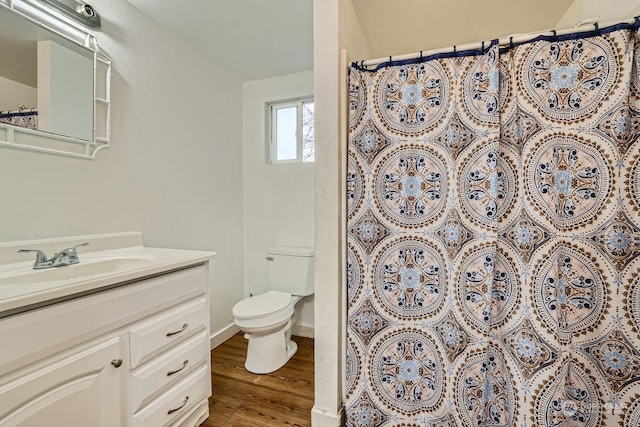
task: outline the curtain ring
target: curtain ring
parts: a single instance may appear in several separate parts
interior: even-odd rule
[[[392,57],[390,54],[389,58],[389,62],[392,62]]]
[[[457,52],[457,47],[455,44],[453,47],[453,53],[456,54]]]
[[[420,59],[424,58],[423,57],[423,52],[421,49],[420,54]]]
[[[551,30],[551,31],[553,35],[554,39],[557,35],[557,31],[554,29]]]
[[[486,50],[485,49],[485,42],[483,39],[482,44],[482,51]]]
[[[364,60],[361,60],[360,65],[361,68],[364,69],[365,69],[364,66]]]
[[[594,24],[595,29],[596,33],[599,29],[599,25],[596,21]]]
[[[509,41],[509,45],[511,49],[513,46],[513,36],[510,36]]]

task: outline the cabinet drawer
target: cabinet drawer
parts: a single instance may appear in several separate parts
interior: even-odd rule
[[[206,330],[209,309],[206,298],[203,296],[186,302],[175,307],[163,311],[133,326],[130,333],[130,364],[133,369],[148,360],[159,352],[169,347],[200,330]]]
[[[170,427],[196,427],[202,425],[209,417],[209,409],[208,400],[204,400],[201,404],[191,410],[191,412],[186,414],[181,418],[174,422]]]
[[[202,366],[183,380],[171,388],[140,411],[133,415],[132,427],[156,427],[165,426],[175,421],[187,413],[196,405],[200,403],[211,394],[210,374],[208,366]]]
[[[173,348],[167,352],[157,357],[133,372],[131,379],[132,403],[132,412],[135,412],[150,401],[156,395],[171,383],[175,383],[201,365],[208,365],[209,357],[209,342],[206,331],[206,329]]]

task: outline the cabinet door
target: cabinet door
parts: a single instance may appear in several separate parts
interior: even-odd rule
[[[37,427],[48,426],[80,426],[117,427],[122,425],[122,407],[123,381],[128,368],[124,361],[123,348],[120,337],[114,337],[58,361],[9,383],[0,386],[0,425],[5,426]]]

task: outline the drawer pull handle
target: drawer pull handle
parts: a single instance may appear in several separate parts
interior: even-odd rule
[[[186,368],[187,364],[189,363],[188,359],[186,360],[184,360],[182,367],[178,369],[167,372],[167,376],[171,376],[181,371]]]
[[[185,397],[181,406],[177,407],[178,408],[168,410],[167,414],[171,414],[183,408],[187,403],[189,399],[189,396],[185,396]]]
[[[188,328],[188,323],[184,323],[181,329],[177,331],[169,332],[165,335],[168,337],[178,334],[184,331]]]
[[[122,359],[113,359],[111,362],[111,363],[115,368],[119,368],[122,364]]]

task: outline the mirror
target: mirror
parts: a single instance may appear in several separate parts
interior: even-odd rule
[[[46,152],[85,158],[93,158],[99,149],[108,146],[110,110],[109,87],[111,67],[111,61],[98,47],[95,37],[74,25],[72,26],[36,0],[0,0],[0,146]]]

